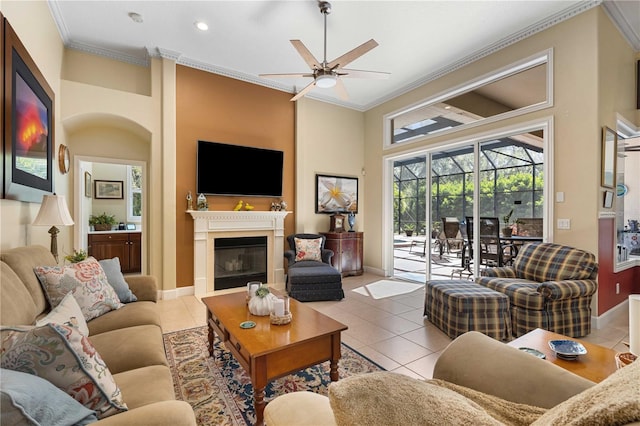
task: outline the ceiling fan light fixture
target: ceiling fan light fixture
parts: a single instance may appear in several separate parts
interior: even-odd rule
[[[320,75],[316,77],[315,81],[315,85],[320,88],[330,88],[335,86],[337,82],[337,80],[336,76],[332,75]]]
[[[198,30],[203,31],[207,31],[209,28],[208,24],[202,21],[196,21],[194,24]]]

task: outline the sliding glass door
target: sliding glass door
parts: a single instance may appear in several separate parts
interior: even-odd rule
[[[394,162],[394,216],[394,277],[422,282],[428,279],[474,278],[482,268],[509,264],[523,243],[543,240],[546,236],[544,131],[536,130],[457,145]]]

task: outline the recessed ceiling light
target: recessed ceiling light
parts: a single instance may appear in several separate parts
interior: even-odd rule
[[[134,22],[138,23],[142,23],[143,21],[143,17],[139,13],[133,12],[129,12],[128,15]]]
[[[209,27],[208,26],[205,22],[200,21],[196,21],[194,24],[196,27],[197,28],[202,31],[207,31]]]

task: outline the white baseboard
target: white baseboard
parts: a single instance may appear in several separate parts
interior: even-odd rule
[[[622,310],[628,310],[629,303],[628,298],[616,306],[606,312],[600,316],[592,316],[591,320],[593,329],[599,329],[603,328],[607,326],[611,320],[611,317]]]
[[[175,299],[179,297],[191,295],[195,294],[195,286],[187,286],[185,287],[180,287],[175,289],[169,290],[163,290],[158,292],[160,300],[170,300]]]

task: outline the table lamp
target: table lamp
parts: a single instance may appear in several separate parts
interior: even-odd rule
[[[32,225],[39,226],[51,226],[48,232],[51,236],[51,252],[58,263],[57,236],[59,229],[55,226],[69,226],[75,224],[69,212],[64,196],[59,196],[54,193],[53,195],[44,195],[40,209]]]

